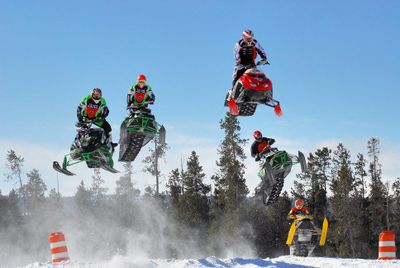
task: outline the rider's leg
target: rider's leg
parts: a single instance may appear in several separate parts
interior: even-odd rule
[[[113,151],[113,148],[117,146],[117,143],[113,143],[112,140],[112,130],[111,125],[107,122],[109,121],[104,120],[104,122],[101,127],[104,129],[106,138],[107,138],[106,143],[106,144],[110,146]]]
[[[238,64],[235,68],[232,78],[233,78],[231,92],[231,97],[236,98],[238,94],[237,89],[235,86],[236,83],[239,79],[244,73],[246,70],[243,66],[239,65]]]

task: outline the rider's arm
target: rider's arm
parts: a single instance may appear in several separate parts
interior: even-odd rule
[[[257,51],[262,59],[267,59],[267,57],[266,53],[260,44],[257,40],[254,40],[255,44],[255,47]]]
[[[127,108],[132,104],[133,100],[133,96],[132,91],[129,91],[127,95],[127,100],[126,98],[127,104]]]
[[[109,112],[108,106],[107,105],[105,99],[102,98],[101,101],[102,105],[100,106],[99,110],[96,114],[96,117],[100,117],[105,118],[108,116]]]
[[[154,104],[155,100],[155,96],[150,85],[147,85],[148,88],[146,94],[147,92],[147,101],[149,102],[153,102]]]
[[[86,103],[87,99],[91,96],[87,96],[83,98],[79,104],[77,108],[77,117],[79,122],[82,122],[83,121],[84,113],[84,109],[86,105]]]
[[[234,53],[237,66],[239,63],[240,65],[240,57],[239,52],[241,48],[240,44],[238,43],[241,41],[239,41],[235,44],[234,49]]]
[[[251,156],[254,157],[258,154],[257,147],[257,143],[255,142],[254,141],[251,147]]]
[[[291,209],[288,214],[288,218],[291,219],[296,219],[296,215],[294,213],[293,209]]]
[[[268,141],[267,141],[269,145],[270,146],[275,143],[275,140],[271,138],[268,138]]]

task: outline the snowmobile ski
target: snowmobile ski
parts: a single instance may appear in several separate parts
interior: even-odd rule
[[[59,163],[57,161],[53,161],[53,168],[58,172],[59,172],[68,176],[72,176],[75,175],[75,174],[68,170],[61,167]]]
[[[321,231],[321,235],[319,243],[320,246],[324,246],[326,242],[327,236],[328,226],[329,224],[327,218],[325,217],[323,221],[322,229]]]
[[[228,104],[229,110],[232,115],[238,115],[239,113],[238,107],[235,101],[236,100],[230,99],[228,102]]]
[[[119,171],[108,165],[104,164],[100,166],[102,167],[101,168],[112,173],[119,173]]]
[[[294,221],[291,225],[288,235],[288,237],[286,243],[286,244],[290,246],[292,244],[293,240],[296,230],[296,221]]]

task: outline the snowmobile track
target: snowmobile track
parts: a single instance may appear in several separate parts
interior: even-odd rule
[[[266,206],[270,205],[276,202],[282,190],[284,183],[284,179],[281,178],[281,176],[276,180],[278,180],[273,187],[269,195],[267,200],[265,199],[265,195],[263,195],[263,201]]]
[[[139,153],[143,145],[143,143],[145,136],[142,135],[128,134],[128,144],[124,144],[124,145],[120,144],[120,154],[119,161],[124,162],[129,162],[134,161],[137,156]],[[125,151],[124,147],[126,147]]]
[[[257,104],[251,103],[244,103],[240,105],[239,110],[239,114],[237,115],[246,116],[251,116],[255,113],[257,106]]]

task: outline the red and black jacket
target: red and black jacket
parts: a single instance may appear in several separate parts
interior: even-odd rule
[[[254,157],[255,157],[265,149],[263,148],[270,147],[275,141],[275,140],[271,138],[264,137],[259,141],[255,140],[252,145],[251,148],[251,156]]]

